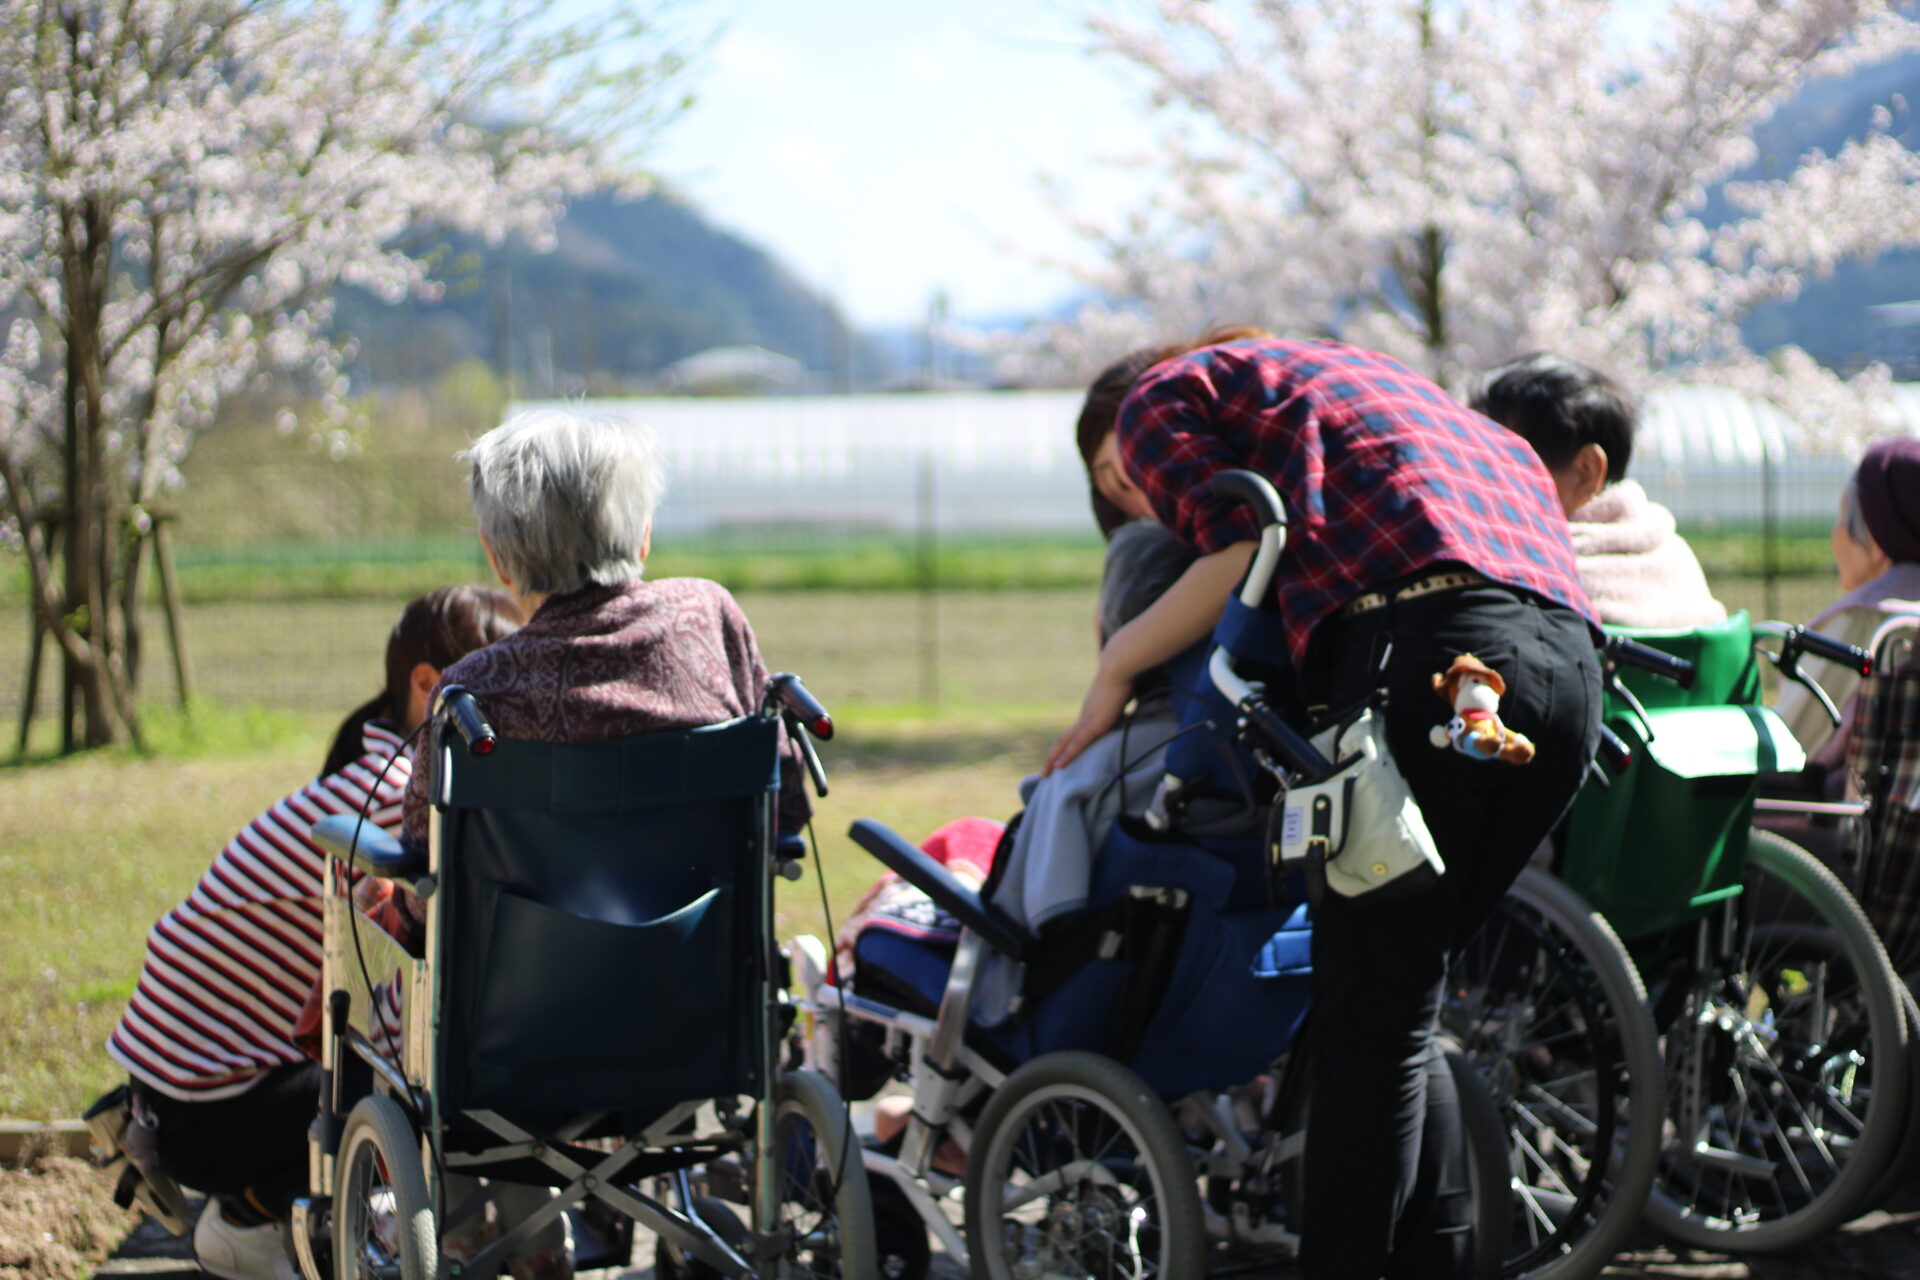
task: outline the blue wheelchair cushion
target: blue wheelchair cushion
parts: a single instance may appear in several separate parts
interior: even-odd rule
[[[1312,970],[1311,959],[1311,927],[1306,908],[1302,904],[1262,947],[1252,962],[1251,971],[1255,978],[1280,978],[1310,974]]]
[[[938,1009],[953,958],[957,939],[930,934],[915,936],[889,928],[869,926],[860,933],[855,945],[855,989],[915,1013],[930,1014]],[[870,981],[877,973],[892,981],[878,982]]]

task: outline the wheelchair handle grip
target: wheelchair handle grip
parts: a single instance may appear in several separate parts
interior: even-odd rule
[[[1253,506],[1261,526],[1277,525],[1283,527],[1287,524],[1285,508],[1275,488],[1269,480],[1255,472],[1244,469],[1233,469],[1217,473],[1210,479],[1210,490],[1216,495],[1239,500]]]
[[[440,701],[443,714],[450,721],[466,745],[471,756],[485,756],[491,754],[497,745],[497,737],[474,696],[462,686],[452,685],[441,690]]]
[[[831,740],[834,730],[833,720],[825,708],[806,688],[798,675],[791,673],[777,673],[769,680],[769,693],[787,711],[800,721],[815,738]]]
[[[1819,633],[1802,628],[1789,639],[1799,650],[1849,668],[1863,677],[1872,675],[1873,658],[1868,650]]]
[[[1604,643],[1602,651],[1607,659],[1619,665],[1630,666],[1660,676],[1673,682],[1683,689],[1692,689],[1696,675],[1694,663],[1624,636],[1609,636]]]

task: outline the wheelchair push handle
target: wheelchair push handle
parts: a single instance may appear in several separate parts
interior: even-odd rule
[[[1239,598],[1244,606],[1259,608],[1270,588],[1286,538],[1287,520],[1284,504],[1271,482],[1257,473],[1242,468],[1219,472],[1210,479],[1210,490],[1217,495],[1240,500],[1252,506],[1260,523],[1261,533],[1257,552],[1240,587]]]
[[[491,754],[497,745],[497,737],[474,696],[461,685],[445,686],[439,696],[439,715],[446,721],[450,721],[472,755],[483,756]]]
[[[822,704],[806,689],[799,676],[792,673],[777,673],[768,680],[762,708],[763,714],[776,715],[785,723],[787,735],[794,749],[800,756],[818,795],[824,797],[830,792],[824,766],[812,742],[812,738],[831,739],[834,729],[832,719]]]
[[[1232,656],[1223,648],[1215,648],[1207,668],[1214,685],[1234,704],[1239,722],[1238,727],[1254,747],[1303,779],[1316,780],[1330,774],[1335,766],[1271,707],[1262,690],[1236,674]],[[1285,542],[1287,527],[1285,506],[1272,482],[1257,473],[1243,468],[1217,472],[1209,482],[1213,494],[1242,501],[1253,508],[1262,528],[1259,547],[1240,589],[1240,602],[1250,608],[1260,608],[1267,595]]]
[[[1284,506],[1275,488],[1267,479],[1252,471],[1243,469],[1234,469],[1218,473],[1210,479],[1211,492],[1219,496],[1237,499],[1253,507],[1262,527],[1277,525],[1285,528],[1287,521]]]
[[[824,741],[833,738],[834,726],[831,717],[824,707],[805,687],[800,677],[792,673],[776,673],[769,682],[769,694],[774,699],[815,737]]]
[[[1783,681],[1791,680],[1803,687],[1822,708],[1830,722],[1837,728],[1843,721],[1842,712],[1821,682],[1800,667],[1800,657],[1811,655],[1847,668],[1864,677],[1872,675],[1873,659],[1869,651],[1807,629],[1804,625],[1775,622],[1761,622],[1753,627],[1754,636],[1779,640],[1778,653],[1762,650],[1772,662]]]
[[[1692,689],[1696,675],[1694,663],[1625,636],[1609,636],[1604,643],[1602,651],[1606,659],[1618,665],[1633,667],[1667,679],[1684,689]]]
[[[1846,667],[1863,677],[1871,675],[1873,670],[1873,656],[1868,650],[1802,627],[1795,627],[1787,641],[1799,651]]]

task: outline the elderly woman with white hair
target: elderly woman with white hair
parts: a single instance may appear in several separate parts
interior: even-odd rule
[[[652,434],[640,424],[572,408],[523,412],[480,438],[465,454],[478,533],[490,563],[529,621],[511,637],[448,667],[442,683],[463,685],[477,697],[495,729],[505,737],[544,741],[588,741],[719,723],[752,712],[760,704],[768,675],[747,619],[724,587],[702,579],[645,580],[642,573],[650,550],[653,514],[665,485]],[[781,829],[798,830],[809,814],[800,767],[783,769],[779,814]],[[427,831],[426,768],[406,796],[405,821],[408,838],[423,845]]]
[[[590,741],[721,723],[757,710],[769,676],[744,613],[723,586],[701,579],[644,580],[655,510],[665,484],[652,434],[640,424],[572,408],[523,412],[480,438],[466,453],[474,515],[487,560],[528,621],[519,631],[446,667],[440,683],[462,685],[476,696],[495,730],[504,737],[540,741]],[[573,1270],[563,1224],[555,1221],[507,1263],[515,1280],[564,1280]],[[403,813],[407,841],[423,847],[428,835],[427,746],[417,743]],[[778,825],[796,831],[810,815],[798,760],[783,770]],[[496,1210],[504,1227],[536,1211],[550,1194],[545,1188],[496,1187]],[[455,1257],[469,1256],[484,1244],[482,1227],[443,1245]]]

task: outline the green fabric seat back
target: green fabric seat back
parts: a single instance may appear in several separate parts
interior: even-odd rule
[[[1622,668],[1621,680],[1646,708],[1752,705],[1762,701],[1762,685],[1749,614],[1742,610],[1718,625],[1686,629],[1645,629],[1608,627],[1609,634],[1623,635],[1695,664],[1695,682],[1690,690],[1637,668]]]

